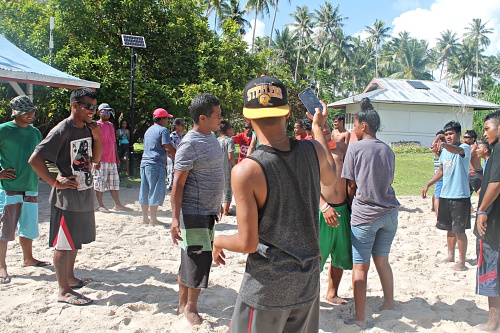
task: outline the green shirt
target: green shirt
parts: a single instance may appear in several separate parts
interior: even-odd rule
[[[38,129],[31,125],[27,127],[19,127],[13,121],[9,121],[0,125],[0,165],[2,169],[14,168],[16,176],[15,180],[0,180],[0,189],[15,191],[38,191],[38,178],[32,167],[27,163],[30,157],[35,148],[42,139],[42,134]]]

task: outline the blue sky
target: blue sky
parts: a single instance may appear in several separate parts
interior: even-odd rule
[[[404,30],[409,31],[412,37],[428,40],[431,47],[435,46],[435,41],[442,31],[449,29],[456,32],[460,37],[465,31],[465,27],[475,18],[481,18],[484,22],[488,22],[487,27],[495,30],[493,34],[488,35],[491,41],[490,47],[486,50],[486,54],[497,54],[500,50],[500,0],[380,0],[376,1],[354,0],[339,0],[331,2],[333,6],[339,5],[341,15],[346,16],[344,30],[351,35],[363,34],[365,27],[370,25],[377,19],[384,20],[391,29],[390,33],[394,35]],[[291,5],[285,0],[280,0],[280,9],[274,27],[281,30],[284,25],[293,21],[289,14],[295,11],[296,7],[307,5],[311,13],[326,1],[324,0],[292,0]],[[256,34],[261,36],[270,34],[273,12],[268,16],[258,18]],[[253,25],[254,16],[252,12],[246,19]],[[251,41],[252,31],[248,31],[246,40]],[[246,2],[242,0],[242,5]]]

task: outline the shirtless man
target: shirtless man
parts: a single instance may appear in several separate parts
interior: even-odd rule
[[[333,117],[334,130],[331,136],[331,139],[336,142],[342,142],[348,145],[350,141],[350,132],[346,130],[344,126],[345,124],[345,116],[342,114],[338,114]]]
[[[477,154],[477,146],[476,142],[477,138],[477,133],[473,130],[467,130],[463,138],[462,143],[468,144],[471,148],[471,157],[469,167],[469,184],[471,195],[474,191],[476,192],[480,189],[483,172],[483,169],[481,165],[480,159]]]
[[[323,268],[329,255],[331,258],[329,272],[328,290],[325,299],[330,302],[336,305],[346,304],[348,302],[338,296],[338,288],[343,275],[344,269],[352,270],[352,261],[350,219],[350,213],[346,196],[346,180],[341,177],[344,157],[348,146],[343,142],[336,142],[331,139],[331,132],[327,122],[321,127],[313,131],[319,134],[318,130],[321,130],[327,145],[324,150],[330,151],[336,166],[336,179],[335,186],[321,186],[321,191],[319,215],[319,241],[322,258],[321,268]],[[327,221],[333,221],[334,228],[328,225]]]

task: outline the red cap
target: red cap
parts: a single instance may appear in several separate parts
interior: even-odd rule
[[[169,118],[173,118],[173,116],[169,114],[166,110],[162,108],[158,108],[153,112],[153,116],[156,118],[162,118],[166,117]]]

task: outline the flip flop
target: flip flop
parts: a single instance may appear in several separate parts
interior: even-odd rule
[[[132,211],[134,210],[128,207],[124,206],[123,207],[115,208],[112,209],[115,211],[121,212],[128,211]]]
[[[11,279],[9,275],[3,275],[5,276],[0,276],[0,284],[7,284],[11,282]]]
[[[100,212],[106,213],[110,213],[110,211],[105,207],[99,207],[96,209]]]
[[[43,267],[49,266],[53,265],[49,262],[45,261],[39,261],[34,265],[26,265],[24,264],[20,267]]]
[[[82,295],[73,295],[69,296],[65,299],[60,299],[58,298],[57,302],[62,303],[66,303],[71,305],[80,306],[85,306],[90,304],[94,301],[93,300]]]
[[[76,285],[72,286],[69,287],[72,289],[79,289],[93,282],[93,279],[89,278],[84,278],[86,279],[79,279],[79,281]]]

